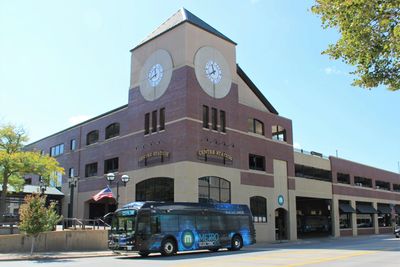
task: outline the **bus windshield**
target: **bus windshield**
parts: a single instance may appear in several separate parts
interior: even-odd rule
[[[133,235],[135,232],[136,212],[135,210],[123,210],[114,215],[111,226],[112,226],[112,232],[115,234],[122,234]]]

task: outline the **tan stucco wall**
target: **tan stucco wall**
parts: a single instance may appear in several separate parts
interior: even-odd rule
[[[313,167],[322,169],[327,170],[331,170],[330,160],[322,158],[321,157],[304,154],[298,152],[294,152],[294,160],[295,164],[298,164]]]
[[[146,179],[156,177],[167,177],[174,178],[174,190],[175,202],[198,202],[198,178],[206,176],[217,176],[226,179],[231,182],[231,202],[250,205],[250,196],[262,196],[267,198],[267,223],[255,223],[257,241],[271,241],[275,240],[275,210],[278,206],[275,195],[275,191],[273,188],[244,185],[240,184],[240,174],[241,170],[237,169],[192,162],[179,162],[177,163],[167,164],[146,168],[126,173],[132,178],[126,187],[120,187],[120,203],[119,207],[130,202],[135,201],[135,185],[140,182]],[[88,206],[84,204],[98,191],[79,193],[77,214],[78,218],[88,218],[89,213]],[[277,175],[278,179],[282,176]]]
[[[317,180],[295,177],[296,183],[296,196],[301,197],[319,198],[328,199],[332,199],[332,183]]]
[[[187,65],[194,67],[194,56],[198,49],[204,46],[211,46],[220,51],[227,61],[231,72],[233,81],[237,84],[236,65],[236,56],[235,45],[188,23],[184,23],[157,37],[153,40],[139,47],[132,51],[131,60],[131,77],[130,88],[133,88],[139,85],[140,71],[146,60],[152,53],[159,49],[164,49],[169,52],[172,58],[174,69]]]
[[[38,237],[35,243],[35,247],[34,251],[39,252],[62,251],[76,251],[83,250],[87,251],[92,250],[107,250],[108,230],[76,230],[74,231],[59,231],[42,233]],[[0,235],[0,253],[30,252],[31,247],[31,238],[21,234],[16,234],[14,235]]]
[[[259,110],[270,113],[269,112],[269,111],[256,95],[255,95],[243,80],[239,77],[238,78],[238,89],[239,103]]]

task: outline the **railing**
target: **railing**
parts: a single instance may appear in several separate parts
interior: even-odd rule
[[[16,222],[0,222],[0,230],[2,229],[6,229],[7,232],[7,230],[10,231],[6,234],[14,234],[14,230],[18,230],[18,222],[14,221]],[[3,231],[0,231],[0,235],[1,233]],[[18,231],[17,232],[18,234]]]
[[[68,218],[64,218],[62,222],[62,230],[69,229],[75,229],[73,230],[80,229],[99,229],[101,228],[106,229],[111,226],[105,222],[101,219],[100,218],[96,219],[88,219]]]
[[[321,153],[313,151],[306,151],[302,149],[300,149],[294,148],[294,151],[302,154],[314,156],[319,157],[325,159],[329,159],[329,157],[324,155]]]

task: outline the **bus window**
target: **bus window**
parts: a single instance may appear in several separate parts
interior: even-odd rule
[[[190,216],[183,215],[179,216],[179,228],[181,229],[185,229],[189,228],[189,229],[195,226],[195,216]]]
[[[143,233],[150,234],[150,218],[149,214],[141,214],[141,216],[139,216],[138,225],[138,231],[139,233]]]
[[[225,223],[227,231],[234,231],[238,229],[239,229],[239,216],[228,216],[224,218]]]
[[[172,232],[179,231],[178,216],[176,215],[160,215],[161,228],[161,232]]]
[[[151,216],[151,226],[150,224],[151,229],[151,233],[153,234],[160,233],[160,221],[159,216]]]
[[[239,222],[240,228],[244,228],[248,229],[249,227],[249,217],[247,216],[238,216],[239,218]]]
[[[210,229],[210,224],[209,217],[207,216],[196,216],[196,229],[200,231],[209,231]]]
[[[211,222],[210,229],[212,231],[221,231],[225,230],[225,228],[224,221],[222,216],[211,216],[210,219],[210,224]]]

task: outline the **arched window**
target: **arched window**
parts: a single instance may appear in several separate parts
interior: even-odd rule
[[[282,141],[286,142],[287,140],[286,133],[286,129],[279,125],[276,125],[272,126],[272,139],[275,140]]]
[[[229,181],[222,178],[212,176],[203,177],[199,178],[198,184],[199,188],[199,203],[211,202],[226,203],[231,203],[231,186]]]
[[[156,178],[151,178],[143,181],[136,184],[136,201],[161,201],[174,202],[174,179],[170,178],[162,177],[158,177]]]
[[[118,123],[113,123],[106,127],[105,132],[105,139],[113,138],[114,137],[119,136],[120,128],[120,124]]]
[[[252,196],[254,197],[250,197],[250,208],[253,216],[253,220],[254,222],[263,223],[267,222],[267,202],[266,198],[259,196]]]
[[[92,131],[87,134],[86,145],[90,145],[95,143],[98,142],[99,138],[99,131],[97,130],[93,130],[95,131]]]

